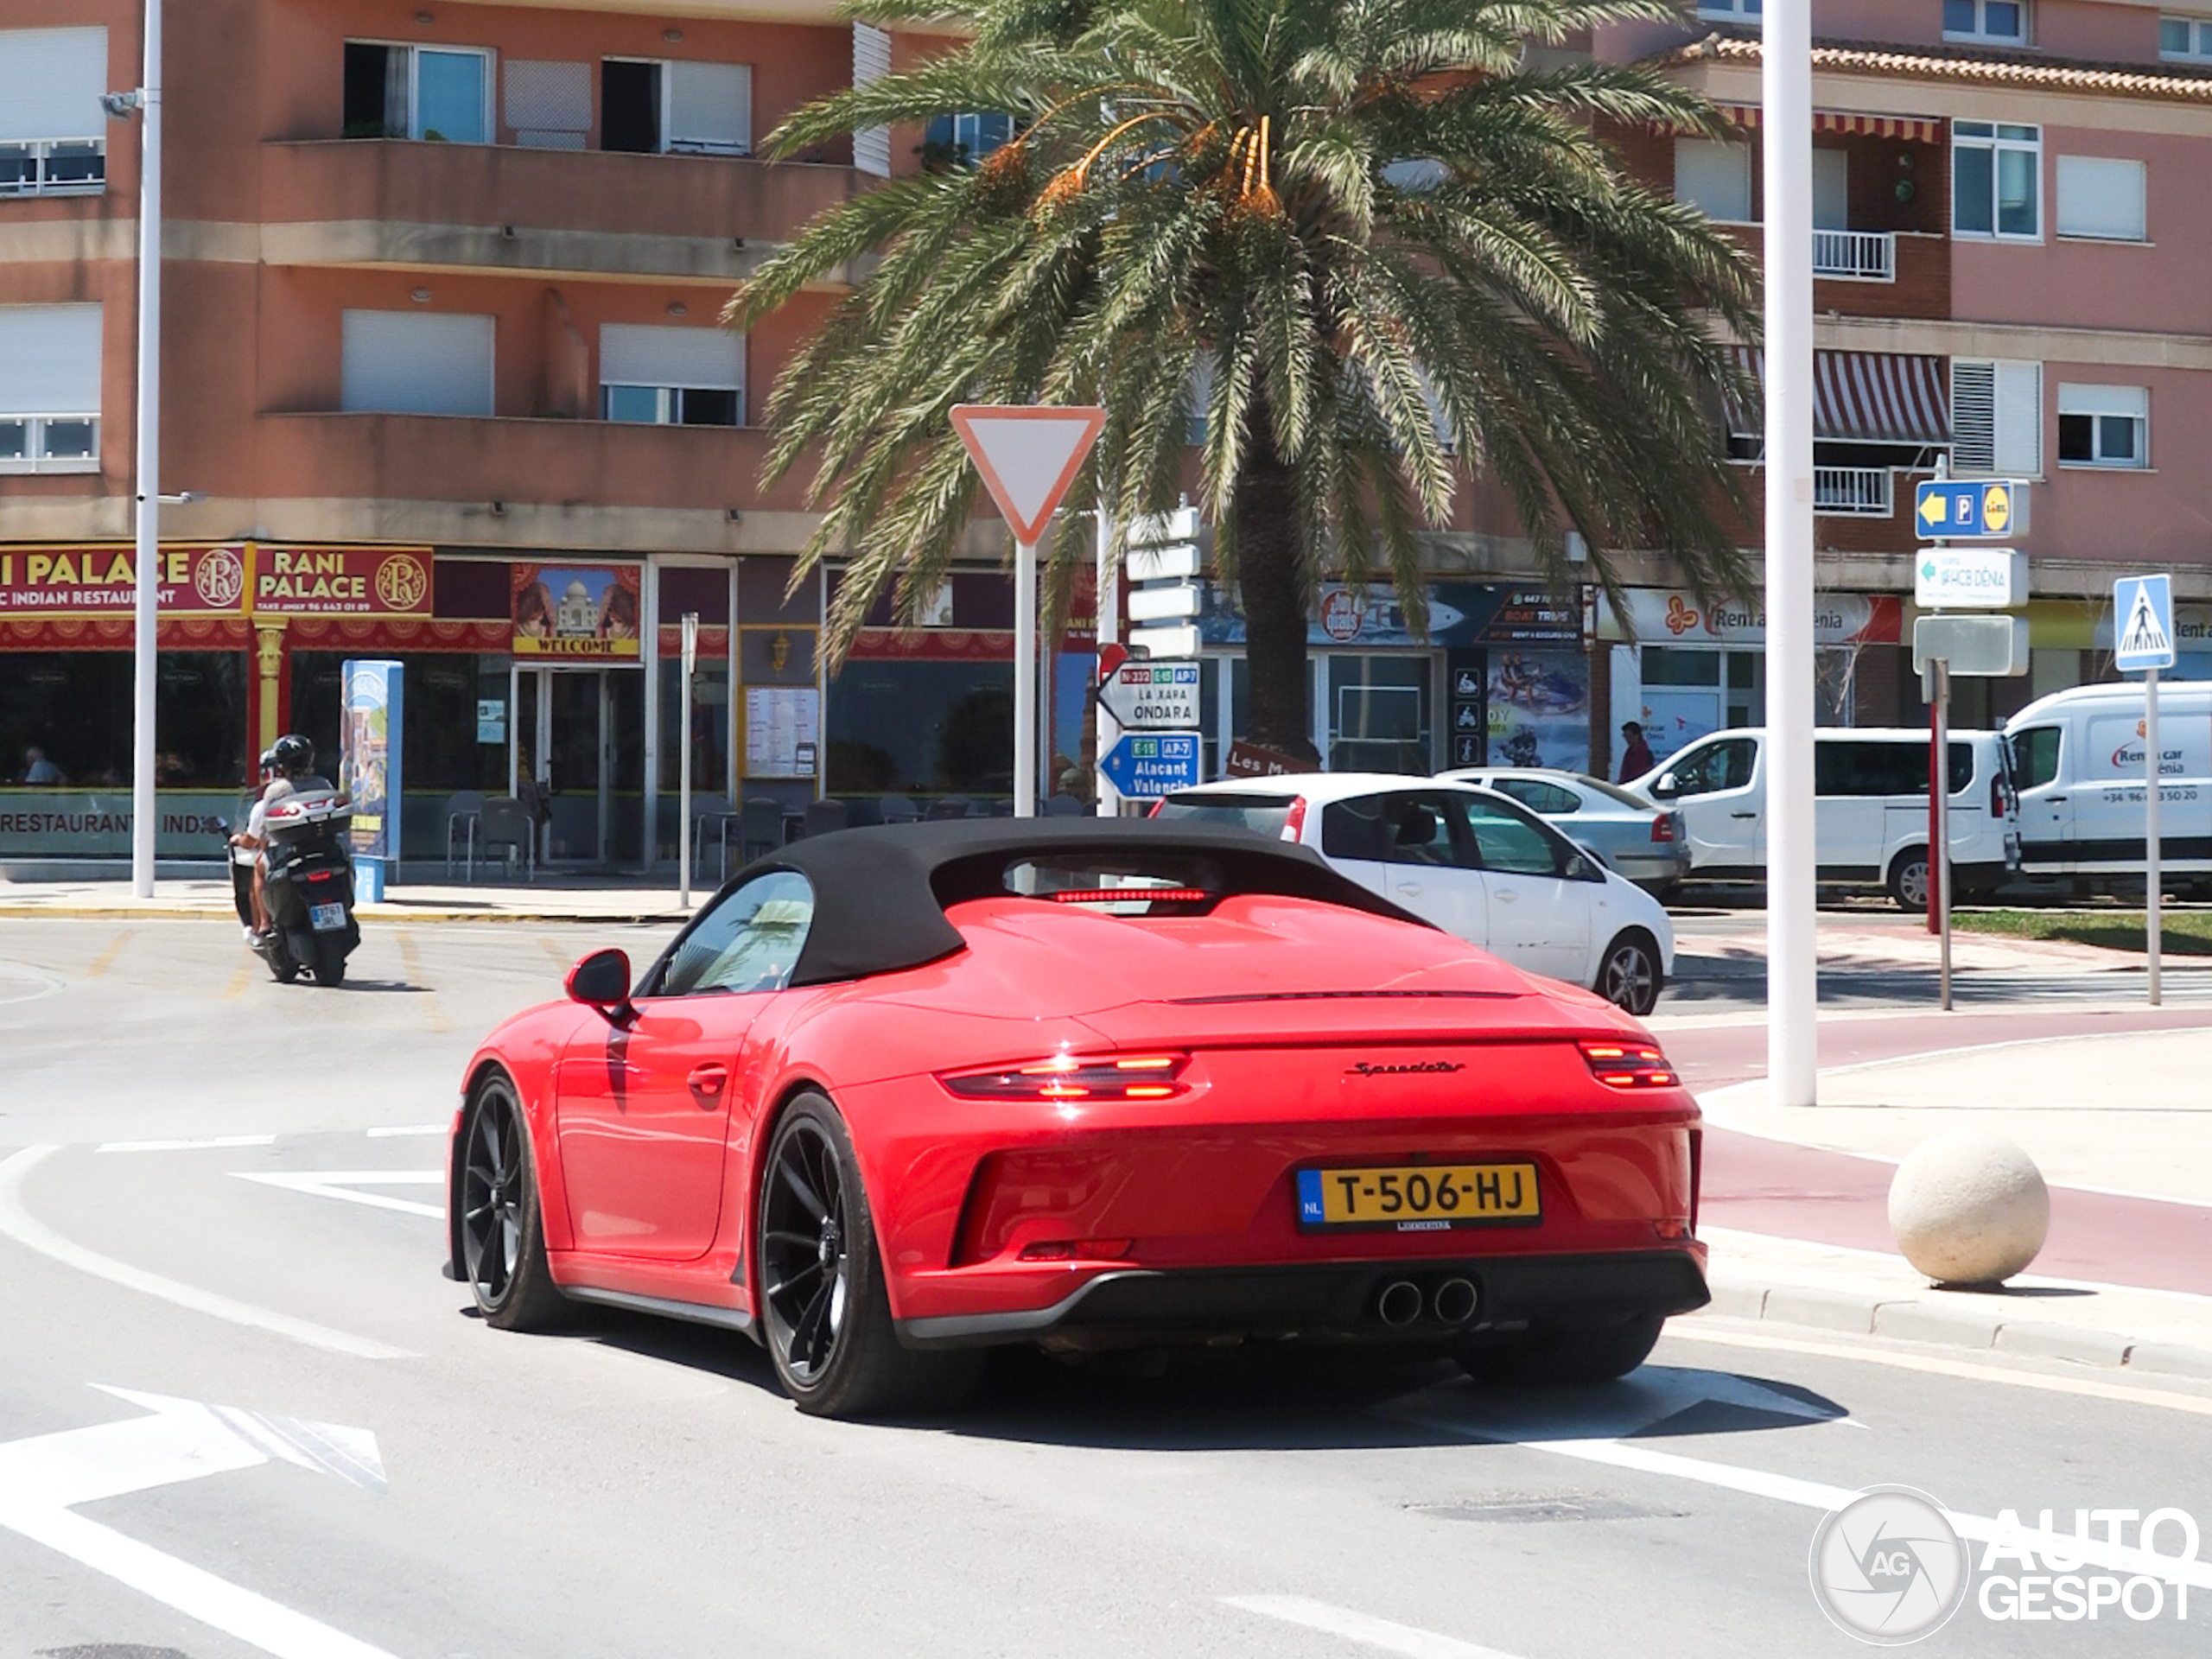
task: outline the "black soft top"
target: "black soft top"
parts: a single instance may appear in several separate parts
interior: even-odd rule
[[[747,866],[726,883],[723,893],[763,873],[784,869],[802,874],[814,889],[814,914],[790,984],[798,987],[848,981],[915,968],[958,952],[965,943],[944,915],[947,907],[967,899],[1010,896],[1003,880],[1006,866],[1025,855],[1199,855],[1220,872],[1223,894],[1265,893],[1312,899],[1425,926],[1430,925],[1339,874],[1308,849],[1237,829],[1130,819],[960,820],[849,830],[804,839]]]

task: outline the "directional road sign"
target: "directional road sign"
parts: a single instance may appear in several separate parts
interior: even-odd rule
[[[1095,406],[1001,406],[963,404],[951,410],[951,420],[994,499],[1020,543],[1033,545],[1067,490],[1104,423],[1103,410]]]
[[[1197,786],[1200,779],[1200,738],[1196,732],[1163,732],[1147,734],[1125,734],[1101,764],[1101,771],[1121,793],[1129,798],[1157,798],[1178,790]]]
[[[1163,624],[1130,628],[1127,639],[1131,650],[1142,652],[1147,658],[1173,660],[1194,657],[1201,648],[1200,631],[1194,624]]]
[[[1924,671],[1929,662],[1941,660],[1955,677],[2006,677],[2026,674],[2029,667],[2029,621],[2024,616],[1986,615],[1923,615],[1913,623],[1911,644],[1915,670]]]
[[[1100,702],[1127,731],[1195,731],[1201,726],[1200,668],[1196,661],[1143,660],[1126,663],[1103,682],[1097,693]]]
[[[2024,481],[1993,480],[1938,480],[1919,483],[1916,493],[1915,524],[1921,538],[1989,538],[2026,534],[2029,524],[2029,488]]]
[[[2176,660],[2174,625],[2170,575],[2161,574],[2119,578],[2114,582],[2114,666],[2123,673],[2173,667]]]
[[[1916,563],[1915,601],[1928,609],[2005,609],[2026,603],[2029,597],[2026,556],[2011,547],[1923,548]]]

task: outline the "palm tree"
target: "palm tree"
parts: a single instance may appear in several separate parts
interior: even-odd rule
[[[977,162],[942,159],[824,212],[741,289],[725,320],[744,327],[808,285],[858,276],[781,377],[769,403],[771,479],[810,458],[822,519],[802,567],[835,553],[852,561],[830,620],[829,649],[840,652],[887,584],[904,617],[937,586],[978,502],[979,485],[947,420],[954,403],[1102,403],[1101,484],[1086,476],[1067,505],[1084,512],[1101,489],[1118,527],[1192,489],[1216,532],[1217,570],[1241,589],[1251,693],[1247,736],[1310,756],[1306,664],[1308,610],[1325,572],[1363,582],[1379,560],[1418,628],[1424,626],[1421,532],[1447,524],[1457,489],[1484,474],[1503,488],[1545,569],[1564,576],[1566,529],[1583,532],[1598,578],[1617,590],[1619,547],[1662,550],[1701,594],[1741,589],[1743,564],[1715,510],[1734,493],[1714,417],[1716,386],[1751,398],[1723,340],[1758,338],[1753,270],[1700,214],[1634,183],[1597,129],[1607,122],[1721,137],[1728,130],[1713,106],[1649,71],[1552,51],[1605,22],[1679,18],[1670,0],[871,0],[854,12],[880,24],[961,25],[966,41],[925,64],[816,102],[770,135],[767,153],[785,156],[863,129],[981,111],[1014,116],[1016,136]]]

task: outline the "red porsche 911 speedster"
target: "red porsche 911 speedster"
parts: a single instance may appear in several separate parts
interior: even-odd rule
[[[621,951],[598,951],[570,971],[567,1001],[532,1009],[497,1029],[469,1064],[448,1162],[452,1265],[495,1327],[547,1328],[573,1298],[729,1326],[760,1340],[800,1409],[839,1416],[888,1414],[957,1401],[991,1344],[1032,1344],[1065,1352],[1288,1338],[1428,1349],[1484,1377],[1567,1382],[1618,1376],[1643,1362],[1667,1317],[1708,1300],[1696,1223],[1700,1112],[1645,1032],[1598,997],[1512,969],[1334,873],[1309,850],[1235,830],[1141,821],[961,821],[841,832],[801,842],[747,868],[710,899],[635,986]]]

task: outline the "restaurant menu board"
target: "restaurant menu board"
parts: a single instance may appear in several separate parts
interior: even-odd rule
[[[814,688],[766,687],[748,687],[746,693],[745,772],[749,778],[813,778],[817,772],[819,692]]]

